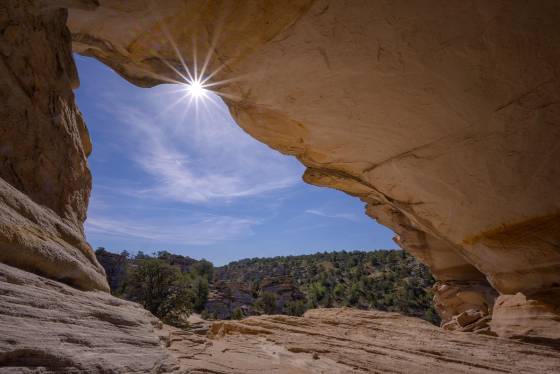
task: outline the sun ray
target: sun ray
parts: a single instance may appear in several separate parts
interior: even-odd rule
[[[207,68],[216,48],[217,43],[220,35],[221,33],[221,27],[219,26],[222,22],[218,22],[218,27],[213,36],[212,41],[206,55],[200,74],[201,80],[204,76]],[[203,83],[208,79],[204,79]]]
[[[193,59],[194,81],[199,81],[198,76],[197,57],[197,51],[196,34],[193,34],[192,38],[193,50]]]
[[[199,38],[196,30],[191,34],[192,40],[192,52],[190,60],[185,58],[168,25],[161,21],[161,15],[155,0],[150,0],[153,12],[151,13],[159,27],[164,38],[163,42],[167,41],[177,58],[175,64],[167,58],[161,55],[160,50],[152,49],[151,53],[175,74],[177,79],[150,71],[146,68],[140,67],[147,75],[162,82],[177,84],[181,88],[163,93],[179,94],[179,98],[168,104],[162,113],[166,113],[181,103],[186,101],[185,112],[190,108],[194,107],[194,114],[197,119],[200,111],[208,111],[217,104],[217,96],[234,101],[240,101],[241,97],[231,94],[218,91],[216,88],[245,79],[248,75],[216,81],[211,81],[229,65],[232,59],[227,59],[211,72],[212,61],[216,58],[216,50],[222,30],[220,21],[213,33],[209,48],[205,51],[202,63],[198,61]]]
[[[231,59],[229,59],[229,60],[222,64],[211,73],[208,75],[203,79],[203,83],[205,83],[215,76],[218,73],[226,67]]]
[[[236,95],[228,94],[222,92],[216,91],[212,91],[212,92],[221,97],[223,97],[229,99],[233,101],[241,101],[242,99],[242,98]]]
[[[161,23],[161,27],[165,37],[171,45],[181,64],[183,68],[186,72],[191,81],[194,80],[193,76],[190,71],[178,47],[166,26],[164,23]],[[190,80],[185,77],[186,81]]]
[[[223,80],[205,84],[204,85],[205,88],[214,87],[223,85],[239,81],[246,80],[246,78],[250,75],[246,75],[242,76],[239,76]]]

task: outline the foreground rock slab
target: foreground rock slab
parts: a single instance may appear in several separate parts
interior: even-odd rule
[[[557,373],[560,366],[560,352],[550,348],[504,339],[442,330],[422,320],[393,313],[347,309],[320,309],[307,312],[304,317],[278,316],[251,317],[240,321],[216,321],[211,327],[207,338],[188,332],[173,330],[170,335],[170,350],[178,357],[182,370],[191,373],[405,373]]]
[[[176,361],[162,344],[158,332],[163,324],[139,305],[113,297],[105,292],[95,291],[86,292],[0,263],[0,373],[171,373],[177,368]]]
[[[324,309],[308,311],[304,317],[276,316],[253,317],[240,321],[197,322],[190,332],[167,327],[138,305],[111,296],[101,291],[81,291],[55,281],[0,263],[0,373],[291,373],[432,373],[557,373],[560,366],[560,352],[551,348],[504,339],[442,330],[422,320],[393,313],[347,309]]]

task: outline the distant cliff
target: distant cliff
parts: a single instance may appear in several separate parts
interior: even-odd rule
[[[318,253],[311,255],[248,259],[234,262],[215,269],[214,281],[205,309],[209,316],[219,319],[239,318],[246,315],[265,314],[280,314],[301,315],[308,309],[320,307],[333,307],[348,306],[363,309],[375,309],[400,312],[407,315],[420,317],[437,324],[439,320],[432,306],[432,297],[431,290],[434,280],[429,270],[404,251],[381,250],[370,252],[355,251],[347,252]]]
[[[222,267],[215,267],[210,281],[208,297],[204,300],[203,317],[210,319],[238,319],[249,315],[274,314],[302,315],[306,310],[321,307],[336,307],[347,306],[362,309],[375,309],[398,312],[406,315],[420,317],[434,323],[440,322],[432,306],[432,295],[431,290],[434,280],[429,270],[404,251],[381,250],[369,252],[364,251],[321,253],[311,255],[247,259],[234,262]],[[128,272],[135,267],[139,260],[152,257],[142,254],[131,258],[126,251],[117,255],[99,248],[96,253],[98,259],[105,269],[113,293],[121,294],[126,287]],[[179,268],[185,274],[200,266],[201,262],[188,257],[172,254],[168,252],[161,252],[152,256]]]

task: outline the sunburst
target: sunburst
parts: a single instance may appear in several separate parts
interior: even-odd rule
[[[187,90],[189,95],[196,99],[203,98],[207,97],[207,91],[204,84],[199,80],[195,80],[187,83]]]

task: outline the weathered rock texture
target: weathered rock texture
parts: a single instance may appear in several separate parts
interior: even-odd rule
[[[138,307],[93,290],[109,290],[103,271],[82,234],[91,182],[86,159],[92,147],[71,90],[79,84],[72,60],[64,7],[73,7],[70,22],[75,51],[96,57],[139,86],[148,86],[179,78],[182,60],[194,68],[193,40],[201,57],[214,47],[207,72],[222,67],[211,80],[233,79],[221,88],[234,117],[248,133],[281,152],[295,156],[308,167],[303,179],[313,184],[340,189],[365,201],[367,214],[396,231],[398,243],[429,265],[442,283],[458,290],[439,289],[442,313],[462,327],[487,325],[494,290],[502,294],[494,304],[493,332],[501,335],[554,345],[559,341],[560,266],[559,140],[560,3],[556,1],[330,1],[187,1],[101,0],[69,0],[51,1],[3,0],[0,9],[0,261],[45,277],[1,264],[0,369],[5,372],[53,371],[74,372],[167,372],[175,369],[175,361],[161,346],[152,325],[158,323]],[[558,368],[558,354],[548,349],[486,337],[458,335],[397,317],[359,314],[337,317],[318,310],[301,319],[270,317],[216,325],[213,331],[220,343],[192,342],[190,348],[199,347],[185,367],[216,365],[217,372],[249,372],[246,367],[237,368],[235,359],[253,357],[256,372],[272,367],[277,371],[306,372],[366,370],[390,371],[396,361],[402,373],[420,370],[550,372]],[[209,360],[205,350],[222,353]]]
[[[160,339],[162,323],[139,305],[113,297],[106,292],[96,291],[85,292],[54,281],[0,263],[0,373],[31,373],[171,373],[177,368],[177,361],[165,348],[165,342]]]
[[[306,313],[304,317],[271,316],[251,317],[241,321],[230,321],[216,322],[210,327],[209,339],[191,332],[171,331],[169,349],[177,355],[181,368],[192,373],[321,373],[473,373],[557,373],[560,360],[560,353],[549,348],[516,342],[504,339],[445,331],[421,320],[393,313],[347,309],[316,309]]]
[[[173,372],[177,362],[161,345],[157,329],[162,324],[138,305],[114,298],[104,291],[109,289],[104,272],[84,238],[83,227],[91,185],[91,178],[86,159],[91,150],[89,136],[75,103],[72,88],[77,86],[78,81],[71,53],[71,38],[66,26],[66,11],[56,8],[57,3],[87,5],[87,1],[51,1],[3,0],[0,4],[0,373],[142,373]]]
[[[135,84],[148,86],[178,78],[182,60],[194,70],[195,43],[201,68],[204,56],[212,49],[207,73],[221,67],[211,81],[234,79],[220,88],[236,120],[249,134],[283,153],[294,155],[308,167],[303,179],[312,184],[336,188],[358,197],[367,204],[367,214],[396,231],[398,243],[427,264],[440,281],[457,288],[467,284],[467,293],[480,289],[479,304],[468,308],[483,311],[491,306],[486,297],[495,291],[506,296],[521,293],[528,298],[546,291],[548,311],[560,303],[560,201],[557,194],[560,187],[560,85],[558,80],[560,68],[560,3],[554,0],[526,1],[346,1],[190,1],[170,0],[153,2],[151,8],[142,1],[101,0],[101,7],[94,12],[72,11],[69,23],[76,51],[100,59]],[[560,339],[557,314],[546,322],[553,328],[540,331],[551,339]]]
[[[446,331],[419,319],[392,313],[346,309],[323,309],[308,311],[304,317],[273,316],[251,317],[241,321],[218,321],[209,327],[202,322],[194,323],[195,330],[184,331],[165,326],[137,304],[118,299],[99,291],[81,291],[63,284],[0,263],[0,373],[226,373],[396,373],[424,373],[428,372],[457,373],[555,373],[560,363],[560,353],[550,348],[503,339]]]
[[[37,1],[8,0],[0,3],[0,257],[0,261],[63,281],[81,288],[108,290],[105,274],[84,237],[83,228],[91,186],[91,177],[86,158],[91,151],[91,145],[87,130],[75,103],[72,88],[79,84],[71,52],[71,37],[66,27],[66,10],[45,8]]]

